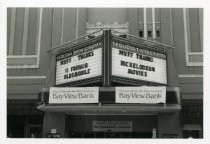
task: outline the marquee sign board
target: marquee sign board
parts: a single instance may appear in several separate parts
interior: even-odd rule
[[[49,104],[63,104],[80,103],[98,103],[99,99],[99,88],[97,87],[50,87]]]
[[[155,83],[167,85],[167,79],[166,60],[166,54],[161,53],[150,50],[147,50],[139,47],[135,47],[127,44],[119,43],[121,42],[112,41],[112,75],[121,77],[126,78],[138,80]]]
[[[97,42],[95,43],[76,50],[67,51],[56,55],[56,85],[64,84],[77,81],[79,80],[83,80],[89,78],[96,77],[102,75],[102,42]]]
[[[151,87],[145,86],[141,86],[143,87],[116,87],[116,93],[115,100],[116,98],[116,103],[136,103],[153,104],[162,103],[166,103],[166,86]]]

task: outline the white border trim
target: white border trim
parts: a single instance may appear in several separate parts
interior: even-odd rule
[[[38,31],[37,40],[38,38],[37,45],[38,43],[37,48],[38,51],[37,52],[38,57],[37,58],[37,64],[39,68],[40,60],[40,54],[41,40],[42,25],[43,8],[40,8],[39,13],[39,23],[36,25],[38,25],[37,29],[38,27]]]
[[[203,62],[189,62],[187,66],[203,66]]]
[[[203,55],[203,52],[188,52],[188,55]]]
[[[203,78],[203,74],[179,74],[178,77],[181,78],[195,78],[196,77]]]
[[[36,69],[40,67],[36,64],[34,65],[15,65],[11,66],[13,65],[8,65],[7,68],[10,69],[25,69],[32,68],[36,68]]]
[[[184,36],[185,48],[185,52],[186,64],[188,67],[189,62],[188,55],[188,41],[187,28],[186,12],[186,8],[183,8],[183,15],[184,29]]]
[[[46,76],[7,76],[7,79],[46,79]]]
[[[14,55],[10,56],[7,56],[7,58],[37,58],[39,56],[35,55]]]

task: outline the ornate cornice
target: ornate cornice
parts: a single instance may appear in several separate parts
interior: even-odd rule
[[[117,22],[112,23],[114,24],[110,24],[107,22],[106,24],[100,23],[102,22],[98,22],[95,24],[91,24],[87,22],[86,25],[86,29],[106,29],[110,28],[115,29],[128,29],[129,23],[128,22],[124,24],[120,24]]]

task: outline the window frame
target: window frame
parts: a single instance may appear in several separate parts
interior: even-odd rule
[[[185,49],[186,65],[187,66],[203,66],[203,51],[199,52],[191,52],[190,49],[190,44],[191,46],[190,39],[189,20],[189,9],[187,8],[183,8],[183,15],[184,29],[184,33]],[[194,57],[194,59],[202,59],[202,61],[191,61],[191,58]],[[203,49],[202,46],[202,41],[201,44],[201,49]],[[201,39],[202,32],[200,31],[201,34],[200,35]],[[200,26],[199,29],[201,30]]]
[[[37,54],[33,55],[25,55],[24,51],[23,53],[22,51],[22,55],[11,55],[7,54],[7,67],[8,69],[25,68],[39,68],[40,60],[40,53],[41,39],[42,21],[43,8],[38,8],[37,19],[36,36],[36,40],[35,51],[37,51]],[[10,29],[9,48],[9,53],[13,53],[12,52],[14,48],[14,44],[15,26],[15,22],[16,8],[12,8],[11,24]],[[28,26],[29,8],[25,8],[24,20],[23,37],[23,43],[22,50],[25,51],[26,51],[27,47],[26,49],[27,38]]]

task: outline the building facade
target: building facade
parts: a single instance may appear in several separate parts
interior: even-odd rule
[[[7,8],[7,131],[8,137],[51,137],[74,138],[187,138],[190,134],[195,138],[203,138],[203,9],[195,8],[93,8]],[[142,47],[148,50],[166,55],[166,74],[158,77],[152,77],[148,84],[146,80],[138,80],[134,77],[128,80],[120,69],[115,69],[113,62],[121,58],[114,55],[110,51],[114,52],[114,42],[115,43],[136,47]],[[99,70],[94,73],[92,77],[83,81],[76,80],[70,83],[64,80],[58,81],[58,73],[60,68],[55,62],[66,63],[72,60],[60,62],[62,55],[67,54],[68,50],[79,50],[88,47],[93,47],[97,44],[97,49],[92,49],[95,55],[97,50],[102,51],[95,60],[89,63],[89,67],[92,63],[95,71],[99,66]],[[119,104],[115,103],[115,96],[117,87],[123,87],[147,86],[166,86],[166,104]],[[51,87],[97,87],[99,95],[99,100],[94,104],[77,103],[75,104],[50,104],[49,99],[49,92]]]

